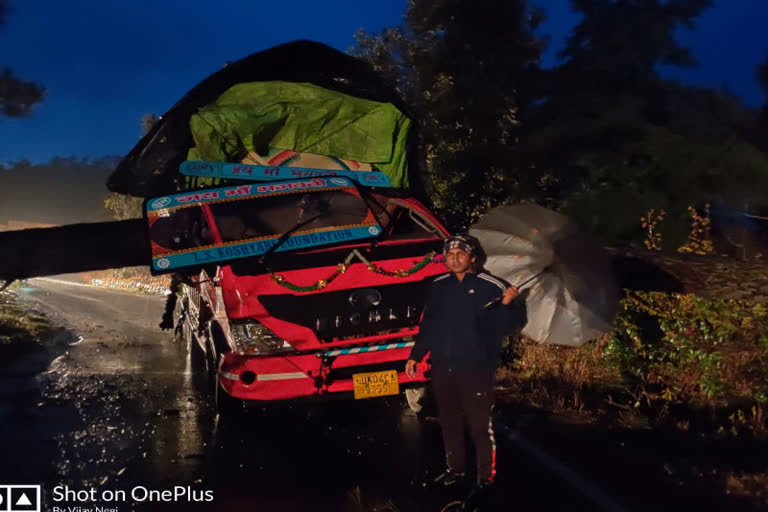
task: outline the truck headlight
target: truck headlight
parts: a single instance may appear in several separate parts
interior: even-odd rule
[[[235,341],[241,348],[244,354],[274,354],[292,352],[296,350],[283,339],[279,337],[270,330],[258,322],[253,320],[233,322],[231,326],[232,333]]]

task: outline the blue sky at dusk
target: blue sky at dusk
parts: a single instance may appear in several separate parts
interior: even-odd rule
[[[18,76],[44,84],[47,98],[28,119],[0,119],[0,163],[27,159],[38,163],[56,156],[93,156],[126,154],[140,137],[140,118],[145,113],[163,113],[200,80],[219,69],[225,63],[280,43],[298,39],[314,39],[344,51],[354,44],[354,32],[361,28],[372,33],[401,22],[407,0],[388,0],[372,2],[285,0],[281,1],[119,0],[9,0],[11,11],[5,26],[0,27],[0,67],[9,66]],[[664,70],[665,75],[688,83],[719,88],[724,84],[751,106],[762,105],[764,98],[756,78],[756,66],[768,56],[768,36],[763,26],[768,18],[768,0],[714,0],[714,6],[699,17],[695,31],[680,30],[679,41],[692,48],[701,67],[685,70]],[[554,57],[578,17],[570,11],[569,0],[541,0],[537,3],[548,11],[548,19],[541,31],[551,37],[551,46],[544,59],[548,65],[556,61]]]

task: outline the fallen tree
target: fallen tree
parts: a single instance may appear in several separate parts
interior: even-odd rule
[[[150,251],[143,219],[130,220],[93,223],[76,224],[47,228],[41,228],[0,232],[0,245],[4,250],[0,252],[0,280],[8,281],[40,276],[143,265],[149,264]]]

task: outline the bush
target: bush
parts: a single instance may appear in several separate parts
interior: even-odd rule
[[[604,354],[607,362],[616,365],[628,390],[639,398],[713,406],[724,406],[746,401],[764,404],[768,395],[768,310],[764,305],[734,300],[708,299],[688,294],[670,294],[662,292],[629,292],[622,302],[622,312],[618,317]]]
[[[499,374],[507,384],[514,383],[521,390],[534,391],[537,383],[551,383],[547,393],[564,395],[589,393],[600,397],[598,407],[613,407],[638,413],[653,424],[668,422],[704,429],[746,431],[761,435],[768,433],[768,308],[763,304],[736,300],[710,299],[688,294],[673,294],[662,292],[627,292],[612,332],[601,340],[576,348],[540,345],[527,339],[509,346],[507,367]],[[582,408],[584,396],[573,399],[572,404]]]

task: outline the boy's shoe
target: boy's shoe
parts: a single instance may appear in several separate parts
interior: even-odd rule
[[[465,478],[465,472],[455,472],[449,468],[443,473],[434,479],[434,482],[446,486],[446,487],[451,486],[461,481]]]

